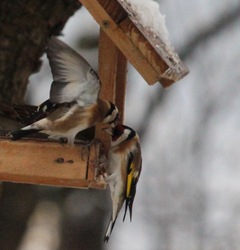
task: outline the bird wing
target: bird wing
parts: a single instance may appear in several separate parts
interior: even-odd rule
[[[25,124],[27,125],[33,123],[46,117],[58,108],[60,106],[65,104],[60,104],[52,103],[49,99],[38,105],[40,106],[35,107],[35,110],[28,115],[27,119],[24,120],[26,121]]]
[[[53,77],[53,82],[51,86],[50,93],[50,100],[55,103],[73,102],[75,101],[79,103],[79,105],[84,106],[89,104],[96,103],[99,94],[100,88],[100,82],[98,77],[96,73],[85,59],[71,48],[63,42],[56,38],[52,37],[48,43],[47,49],[46,51]]]
[[[138,145],[137,143],[135,151],[129,153],[128,159],[127,172],[126,187],[125,210],[123,218],[123,222],[124,221],[126,216],[127,210],[129,207],[130,220],[131,222],[132,216],[132,208],[136,192],[136,188],[141,171],[142,166],[141,151],[139,143]]]
[[[2,102],[0,102],[0,115],[7,118],[18,122],[24,125],[31,123],[31,122],[29,119],[30,115],[35,111],[37,107],[36,106],[21,104],[10,104]]]

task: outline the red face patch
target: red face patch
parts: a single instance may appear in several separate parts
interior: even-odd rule
[[[124,132],[124,127],[120,124],[119,124],[111,130],[113,131],[112,134],[113,132],[112,137],[112,141],[116,141]]]

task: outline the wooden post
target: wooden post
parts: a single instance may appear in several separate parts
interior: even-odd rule
[[[116,78],[115,97],[115,103],[117,106],[119,110],[120,114],[120,119],[122,123],[124,122],[124,118],[125,100],[126,92],[127,74],[127,60],[120,50],[118,50],[118,56],[117,69]]]
[[[100,29],[99,46],[99,74],[102,84],[102,88],[100,93],[100,97],[111,101],[116,104],[119,110],[120,114],[121,121],[123,122],[124,118],[124,108],[126,87],[127,73],[127,60],[120,50],[113,43],[102,29]]]
[[[109,38],[102,29],[100,29],[99,46],[99,67],[98,72],[102,85],[100,94],[100,98],[106,99],[116,104],[119,110],[121,117],[121,119],[123,122],[125,94],[126,84],[127,65],[127,61],[123,54],[119,50]],[[96,129],[96,138],[101,140],[106,150],[106,152],[109,147],[109,136],[105,132],[101,131],[102,128],[107,126],[105,125],[98,125]]]

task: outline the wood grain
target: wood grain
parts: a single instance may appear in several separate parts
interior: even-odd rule
[[[117,72],[116,76],[116,80],[115,93],[116,91],[115,98],[115,102],[119,110],[120,120],[123,124],[124,122],[124,118],[125,100],[126,94],[127,76],[127,60],[120,50],[118,50]]]
[[[60,143],[30,140],[12,141],[0,138],[0,180],[5,181],[36,184],[83,188],[88,188],[91,181],[93,181],[93,173],[87,176],[87,172],[89,153],[89,149],[84,145],[79,144],[74,147],[66,145],[61,145]],[[89,169],[89,171],[93,171],[93,169]],[[99,187],[102,188],[102,183]]]
[[[115,103],[116,84],[117,64],[118,52],[116,47],[104,32],[100,28],[99,45],[99,55],[98,72],[102,85],[100,94],[100,98],[106,99],[114,103]],[[103,143],[105,149],[105,153],[107,152],[110,146],[110,138],[108,134],[101,129],[108,126],[106,125],[100,124],[96,126],[96,133],[95,138],[99,140]]]
[[[163,87],[167,87],[179,80],[189,72],[187,68],[178,57],[178,55],[161,41],[161,39],[157,37],[149,31],[145,30],[141,24],[138,24],[133,21],[134,18],[128,14],[127,10],[123,8],[123,5],[116,0],[79,0],[84,5],[99,24],[102,29],[123,54],[127,59],[150,85],[160,81]]]
[[[154,84],[159,80],[158,75],[139,50],[132,42],[127,36],[122,29],[120,29],[119,25],[115,23],[115,22],[97,0],[79,0],[84,5],[99,24],[100,26],[117,47],[118,47],[127,59],[137,70],[149,84]]]
[[[120,118],[121,122],[125,121],[124,120],[124,111],[125,95],[126,85],[127,65],[127,61],[125,57],[112,41],[106,34],[102,29],[100,29],[99,46],[99,67],[98,71],[99,75],[102,85],[101,90],[100,97],[111,101],[116,104],[119,110]],[[105,150],[106,155],[110,146],[110,138],[108,134],[101,129],[108,125],[100,125],[102,124],[96,126],[96,135],[95,137],[103,143]]]

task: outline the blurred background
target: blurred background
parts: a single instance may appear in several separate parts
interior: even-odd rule
[[[36,250],[94,249],[135,250],[236,250],[240,249],[240,152],[240,89],[239,85],[240,77],[240,14],[240,0],[207,1],[203,0],[188,1],[167,0],[159,0],[161,14],[166,14],[166,25],[168,29],[171,43],[177,52],[190,69],[190,74],[167,89],[163,89],[159,83],[149,87],[132,66],[128,65],[128,81],[125,112],[125,124],[134,128],[140,134],[143,157],[143,170],[138,186],[133,211],[133,219],[131,223],[127,220],[122,224],[122,213],[120,214],[108,244],[103,244],[102,239],[111,213],[111,205],[108,191],[55,188],[34,186],[37,196],[28,193],[29,185],[24,185],[25,195],[19,205],[12,202],[10,206],[13,211],[15,206],[22,207],[27,201],[32,203],[30,216],[23,222],[7,214],[1,216],[1,223],[23,223],[22,227],[17,229],[24,232],[16,247],[1,249]],[[67,23],[60,38],[79,52],[97,69],[97,43],[99,28],[88,12],[82,7]],[[38,105],[48,97],[52,77],[49,68],[47,60],[43,57],[44,63],[39,73],[31,76],[25,99],[27,103]],[[14,189],[10,201],[23,194]]]

